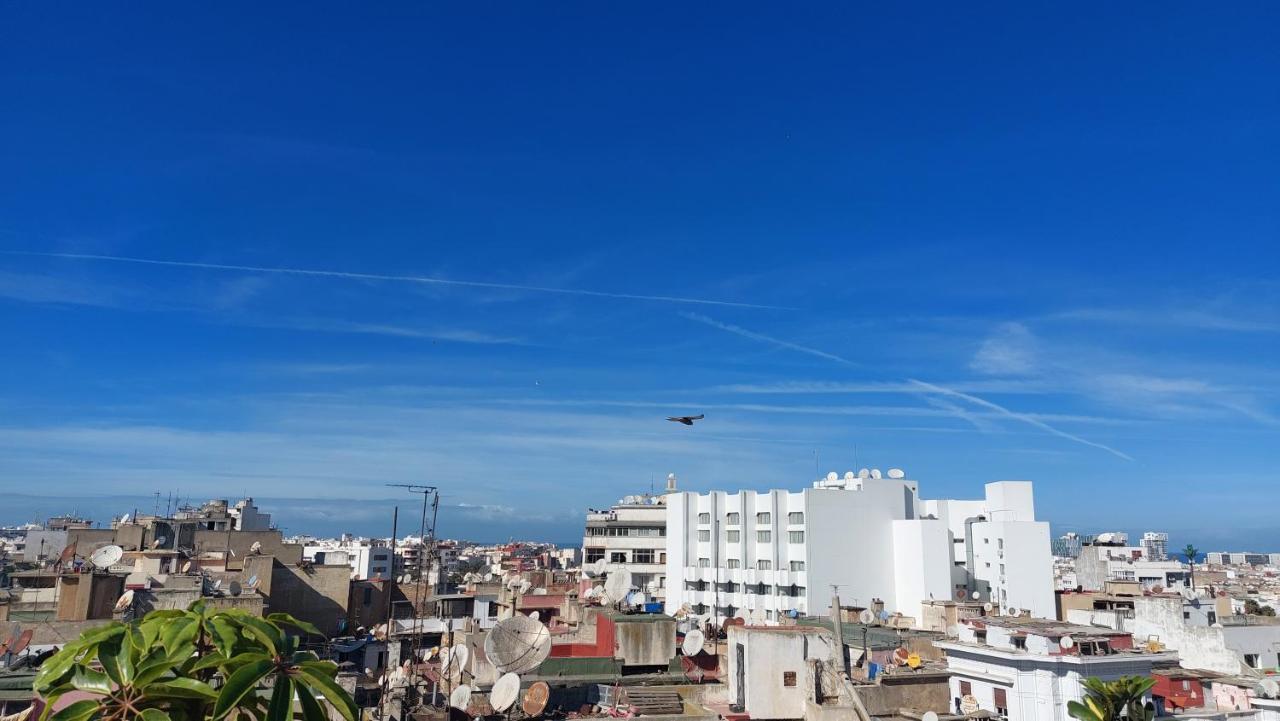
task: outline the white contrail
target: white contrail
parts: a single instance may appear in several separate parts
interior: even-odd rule
[[[93,254],[2,250],[4,254],[128,263],[148,265],[242,272],[284,274],[301,276],[414,283],[447,286],[521,291],[620,299],[760,309],[793,310],[777,306],[694,298],[646,295],[477,281],[456,280],[419,276],[397,275],[336,271],[167,260]]]
[[[1085,439],[1058,429],[1032,417],[1008,409],[979,397],[915,379],[907,379],[913,384],[925,391],[962,399],[979,406],[989,409],[1006,416],[1038,428],[1048,433],[1082,444],[1103,450],[1123,459],[1130,461],[1134,460],[1131,456],[1108,446]]]
[[[906,379],[909,383],[926,392],[962,399],[1007,417],[1030,425],[1053,435],[1105,451],[1128,461],[1133,461],[1132,457],[1111,447],[1082,438],[1058,429],[1033,417],[1014,411],[976,396],[914,379]],[[857,365],[850,361],[837,355],[799,345],[714,320],[697,314],[682,312],[683,317],[750,339],[822,358],[850,366]]]
[[[849,366],[857,366],[858,364],[837,355],[820,350],[803,346],[744,329],[738,326],[720,322],[702,315],[686,312],[680,312],[681,316],[694,321],[750,339],[774,345],[783,348],[811,355]]]

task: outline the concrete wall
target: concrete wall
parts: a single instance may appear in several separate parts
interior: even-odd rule
[[[623,616],[615,619],[615,643],[614,658],[623,661],[625,666],[667,666],[675,655],[675,641],[676,631],[674,618],[662,617],[658,620],[652,620],[652,617],[641,617],[646,620],[629,620]]]
[[[945,600],[951,597],[951,575],[950,536],[946,524],[941,520],[901,520],[892,522],[892,544],[895,572],[895,595],[900,610],[905,614],[919,618],[924,618],[924,603],[933,600]]]
[[[327,634],[335,634],[338,630],[340,621],[346,618],[350,583],[350,568],[346,565],[301,567],[276,563],[273,568],[270,594],[267,599],[269,612],[284,612],[316,625],[318,629]]]
[[[745,712],[755,719],[796,719],[805,717],[807,704],[814,701],[815,680],[812,661],[820,661],[829,669],[836,668],[835,641],[829,632],[808,630],[802,631],[795,627],[769,630],[735,626],[730,628],[728,639],[728,670],[729,696],[732,704],[739,698],[745,699]],[[740,644],[742,648],[740,671],[738,648]],[[795,679],[788,685],[788,678]]]
[[[1178,652],[1182,667],[1208,670],[1226,674],[1237,674],[1241,672],[1241,660],[1226,646],[1221,627],[1191,626],[1184,623],[1182,616],[1182,598],[1177,596],[1134,598],[1135,612],[1132,629],[1135,639],[1142,641],[1153,635],[1169,648]]]
[[[203,552],[222,552],[228,547],[236,553],[236,558],[241,560],[250,555],[250,549],[255,541],[261,543],[261,555],[273,556],[286,565],[297,564],[302,558],[302,545],[284,543],[281,533],[277,530],[230,532],[202,530],[196,530],[194,536],[195,545]],[[234,565],[234,560],[228,564]]]

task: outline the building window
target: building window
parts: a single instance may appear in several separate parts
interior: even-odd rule
[[[771,531],[767,530],[757,530],[757,541],[766,543],[771,541]]]
[[[1190,611],[1184,610],[1182,614],[1184,620],[1189,620],[1191,616],[1191,615]]]
[[[667,557],[665,552],[660,552],[659,557],[660,555],[660,563],[665,564],[667,561]]]
[[[610,563],[627,563],[627,557],[625,552],[612,552],[610,555]]]
[[[960,696],[972,695],[971,682],[962,680],[959,683]]]
[[[804,531],[789,531],[788,535],[790,543],[797,544],[804,543]]]
[[[790,570],[794,572],[799,571],[805,571],[805,561],[790,561]]]
[[[710,559],[706,558],[698,558],[698,567],[703,568],[710,568]]]
[[[709,524],[711,519],[709,513],[699,513],[698,518],[698,522],[701,524]]]
[[[1244,658],[1246,665],[1252,668],[1259,668],[1259,654],[1244,654]]]
[[[654,563],[654,549],[637,549],[633,551],[632,562],[650,564]]]
[[[785,671],[783,674],[783,683],[784,687],[795,687],[797,684],[797,673],[794,671]]]
[[[702,542],[706,542],[710,541],[710,529],[702,529],[698,531],[698,540]]]
[[[732,543],[740,543],[740,530],[729,530],[726,534],[727,538],[727,542]]]
[[[604,548],[594,547],[588,547],[586,550],[585,559],[587,563],[592,563],[604,559],[605,550]]]
[[[770,560],[762,560],[757,560],[757,570],[772,570],[772,565]]]
[[[999,537],[998,542],[998,548],[999,550],[1003,550],[1004,546],[1004,539]]]
[[[756,524],[771,524],[771,513],[767,512],[756,513]]]
[[[788,523],[795,525],[804,523],[804,514],[801,512],[792,512],[788,514]]]
[[[1008,713],[1007,694],[1006,689],[998,687],[993,689],[993,699],[997,715],[1007,717]]]
[[[732,569],[738,569],[741,565],[741,561],[738,559],[727,559],[727,568]]]
[[[1216,616],[1216,612],[1212,611],[1207,611],[1207,618],[1209,625],[1215,624],[1217,619]]]
[[[753,590],[757,595],[761,595],[763,596],[772,594],[772,586],[764,583],[759,583]]]
[[[1006,574],[1005,568],[1005,564],[1001,563],[999,567],[999,571],[1002,577]]]
[[[731,512],[727,514],[726,525],[740,525],[740,513],[736,512]]]

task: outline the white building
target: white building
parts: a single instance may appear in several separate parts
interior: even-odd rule
[[[310,540],[303,548],[303,558],[319,565],[329,565],[348,564],[352,569],[351,580],[386,580],[391,578],[393,553],[390,548],[378,542],[360,538],[344,537],[341,539]]]
[[[233,507],[229,509],[228,513],[234,520],[233,530],[244,531],[262,531],[271,529],[271,513],[261,513],[256,506],[252,498],[246,498],[236,502]]]
[[[1177,560],[1154,561],[1146,558],[1146,549],[1142,547],[1111,545],[1085,545],[1074,564],[1077,580],[1084,590],[1102,590],[1108,581],[1135,581],[1150,589],[1157,587],[1168,588],[1182,585],[1187,581],[1188,567]]]
[[[1152,561],[1164,561],[1168,560],[1168,534],[1161,532],[1152,532],[1148,531],[1143,534],[1141,541],[1141,545],[1144,550],[1144,554],[1146,558]]]
[[[667,589],[667,509],[664,501],[672,496],[637,495],[627,497],[605,510],[593,510],[587,513],[582,554],[584,565],[604,560],[611,566],[631,571],[633,585],[659,601],[665,600]],[[668,480],[668,489],[674,491],[675,478],[673,474]]]
[[[878,471],[840,477],[833,473],[801,491],[672,493],[667,498],[667,611],[673,613],[686,603],[696,615],[722,618],[748,612],[767,623],[788,615],[825,615],[834,585],[847,605],[870,606],[873,600],[883,601],[885,609],[919,619],[923,601],[954,598],[982,600],[1048,617],[1055,613],[1048,523],[1035,521],[1030,482],[987,483],[985,499],[972,501],[928,501],[919,499],[917,483],[895,469],[882,479]]]
[[[1149,676],[1154,665],[1177,663],[1177,654],[1169,652],[1153,653],[1141,649],[1133,650],[1132,637],[1129,633],[1043,620],[988,617],[961,621],[957,640],[935,641],[935,646],[946,652],[953,712],[971,714],[979,708],[1011,721],[1070,721],[1066,703],[1084,697],[1082,682],[1087,676],[1110,680],[1128,675]]]

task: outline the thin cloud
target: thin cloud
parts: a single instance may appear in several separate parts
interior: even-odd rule
[[[784,382],[759,384],[755,383],[728,384],[709,387],[705,391],[717,393],[754,394],[765,395],[789,395],[874,394],[887,394],[918,393],[919,389],[911,384],[897,381],[853,383],[820,381],[782,381]],[[1001,379],[985,381],[961,381],[944,384],[950,388],[975,393],[983,392],[1013,394],[1040,394],[1048,392],[1043,383],[1037,381]]]
[[[858,364],[837,355],[820,350],[800,345],[744,329],[738,326],[720,322],[708,317],[698,314],[681,311],[680,315],[686,319],[701,323],[749,339],[774,345],[778,347],[803,353],[853,367],[857,368]]]
[[[1088,440],[1053,427],[1029,415],[1013,411],[979,397],[957,391],[914,379],[907,379],[912,383],[926,391],[965,400],[975,405],[989,409],[997,413],[1033,426],[1053,435],[1105,451],[1125,460],[1132,461],[1133,457],[1108,446]]]
[[[4,250],[3,254],[56,258],[102,261],[158,266],[255,273],[264,273],[313,277],[410,283],[456,287],[507,290],[604,298],[761,309],[786,310],[778,306],[696,298],[646,295],[478,281],[455,280],[431,277],[276,267],[255,266],[167,260],[94,254],[37,252]]]

